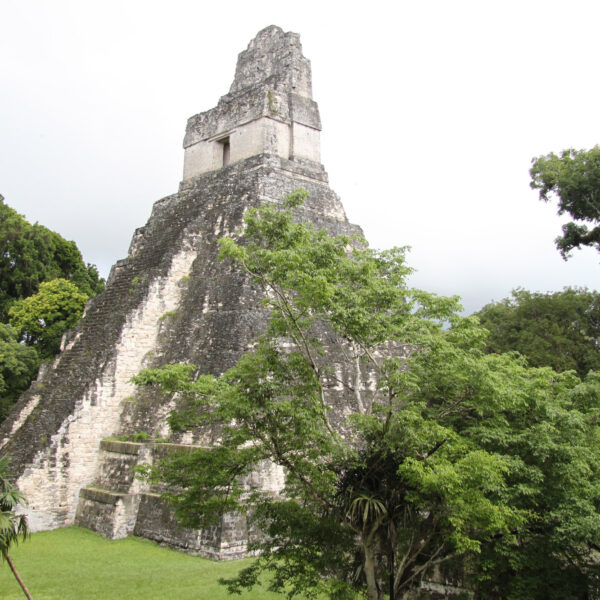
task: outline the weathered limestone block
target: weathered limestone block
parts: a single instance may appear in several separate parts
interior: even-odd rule
[[[216,526],[200,531],[183,528],[179,525],[167,503],[156,494],[144,493],[141,497],[135,527],[133,533],[138,536],[147,538],[194,555],[198,555],[218,560],[241,558],[245,556],[247,545],[247,528],[244,518],[235,517],[235,530],[229,532],[233,543],[222,543],[222,533],[225,528]]]
[[[79,526],[88,528],[112,539],[119,539],[132,534],[134,529],[141,494],[129,494],[113,492],[94,488],[81,488],[75,522]]]

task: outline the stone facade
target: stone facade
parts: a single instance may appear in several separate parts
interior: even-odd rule
[[[155,489],[134,478],[133,469],[139,463],[151,463],[169,448],[214,443],[215,431],[172,435],[165,419],[177,402],[134,387],[129,379],[143,368],[183,361],[197,364],[199,372],[219,375],[234,364],[264,327],[266,315],[260,304],[261,294],[235,267],[217,260],[219,237],[238,233],[245,211],[266,201],[278,203],[284,195],[302,187],[311,194],[296,216],[338,234],[360,234],[360,229],[348,222],[339,198],[330,188],[320,160],[319,136],[321,125],[317,104],[311,98],[310,63],[302,54],[298,35],[270,26],[259,33],[239,57],[235,78],[230,90],[213,109],[189,118],[186,131],[184,176],[177,193],[156,202],[148,223],[134,234],[127,257],[113,266],[104,292],[89,302],[79,326],[64,337],[62,353],[43,371],[0,428],[0,453],[8,455],[19,486],[29,499],[28,515],[34,531],[77,523],[115,538],[134,533],[212,558],[234,558],[244,555],[249,532],[243,519],[225,516],[220,526],[203,532],[180,529]],[[281,470],[265,463],[248,483],[276,491],[283,485]],[[328,398],[339,423],[354,408],[354,399],[339,386]],[[153,437],[169,437],[171,444],[117,442],[112,439],[143,431]],[[353,377],[340,366],[336,377]]]
[[[244,52],[239,55],[235,78],[229,93],[221,98],[216,108],[190,117],[188,121],[184,143],[184,181],[205,173],[259,154],[272,154],[288,160],[304,159],[320,164],[320,137],[321,123],[317,104],[312,99],[310,62],[303,56],[298,35],[294,33],[285,33],[278,28],[270,27],[260,32]]]

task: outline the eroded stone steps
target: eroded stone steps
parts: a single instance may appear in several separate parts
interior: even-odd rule
[[[91,486],[81,489],[75,519],[76,524],[96,531],[107,537],[114,539],[125,537],[133,533],[141,492],[149,486],[136,478],[134,469],[138,465],[151,459],[151,450],[145,444],[112,440],[102,440],[100,444],[100,467],[98,476]]]
[[[98,475],[92,485],[81,489],[75,519],[77,525],[90,529],[112,539],[117,539],[132,535],[148,538],[186,552],[220,560],[241,558],[246,554],[248,534],[245,518],[235,515],[225,515],[219,525],[201,531],[180,527],[173,514],[173,510],[147,482],[136,477],[136,465],[152,464],[169,452],[178,451],[190,452],[198,446],[167,443],[133,442],[105,439],[100,442],[100,464]]]

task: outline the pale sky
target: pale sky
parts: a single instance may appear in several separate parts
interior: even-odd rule
[[[229,2],[126,0],[0,0],[0,192],[17,211],[77,242],[87,262],[96,263],[105,277],[114,261],[125,257],[133,231],[147,221],[153,202],[177,191],[183,168],[182,143],[187,117],[215,106],[232,82],[237,56],[261,28],[273,24],[300,34],[304,52],[313,64],[313,97],[319,104],[323,126],[321,155],[333,189],[340,195],[350,220],[362,226],[372,247],[413,246],[408,262],[419,271],[410,283],[432,292],[461,295],[467,313],[507,296],[515,286],[538,291],[559,290],[568,285],[600,289],[600,255],[591,250],[577,251],[569,262],[563,262],[553,243],[565,218],[556,217],[556,205],[543,204],[529,187],[528,171],[532,157],[571,147],[586,149],[600,143],[600,79],[598,75],[600,1],[492,1],[298,2]]]

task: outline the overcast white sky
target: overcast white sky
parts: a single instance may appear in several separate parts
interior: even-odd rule
[[[76,241],[86,261],[96,263],[105,277],[112,263],[125,256],[133,230],[147,221],[153,202],[176,191],[183,168],[182,140],[188,116],[214,107],[233,79],[237,56],[260,29],[271,24],[300,33],[305,55],[312,60],[314,99],[319,103],[323,125],[322,154],[332,187],[341,197],[350,220],[361,225],[372,246],[412,245],[409,263],[419,270],[411,284],[441,294],[460,294],[468,313],[520,286],[537,291],[558,290],[567,285],[600,288],[600,255],[590,250],[576,252],[570,261],[563,262],[553,244],[562,224],[554,205],[543,204],[529,187],[530,158],[569,147],[589,148],[600,142],[600,79],[598,75],[598,32],[600,1],[446,1],[340,2],[227,1],[222,3],[185,0],[0,0],[0,192],[17,211]]]

